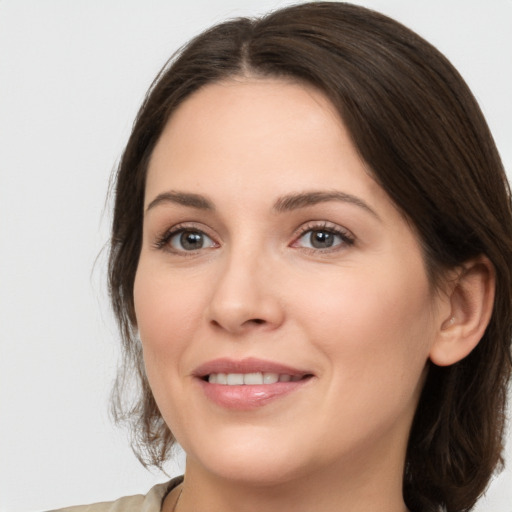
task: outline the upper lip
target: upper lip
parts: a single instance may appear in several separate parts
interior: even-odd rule
[[[268,373],[287,374],[293,376],[300,376],[311,375],[311,372],[306,371],[276,362],[254,358],[246,358],[239,360],[235,360],[227,358],[219,358],[205,363],[196,368],[193,373],[195,377],[203,378],[211,374],[218,373],[232,374],[235,373],[258,373],[256,372]]]

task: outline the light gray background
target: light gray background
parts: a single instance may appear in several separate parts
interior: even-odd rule
[[[127,138],[133,117],[151,80],[171,53],[198,31],[228,17],[260,13],[292,2],[272,0],[10,0],[0,0],[0,461],[0,511],[25,512],[103,500],[144,491],[167,476],[145,472],[130,451],[125,433],[112,427],[107,410],[108,394],[117,363],[117,339],[105,295],[105,255],[96,259],[108,237],[109,213],[103,213],[109,176]],[[512,0],[368,0],[355,2],[396,17],[438,46],[455,64],[471,86],[486,115],[509,173],[512,169]],[[494,481],[485,500],[477,507],[479,512],[512,512],[512,445],[507,450],[509,469]],[[168,467],[172,476],[181,470],[179,463]]]

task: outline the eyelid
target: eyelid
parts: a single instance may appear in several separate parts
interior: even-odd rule
[[[304,249],[309,251],[325,253],[338,251],[354,244],[356,240],[356,238],[351,231],[337,224],[327,221],[309,221],[298,228],[294,235],[294,239],[290,246]],[[330,248],[320,249],[315,248],[301,247],[297,245],[299,240],[307,233],[314,231],[326,231],[334,234],[338,236],[342,239],[343,243]]]
[[[200,233],[206,236],[215,244],[214,247],[218,247],[220,245],[216,238],[207,227],[199,223],[193,222],[181,222],[166,229],[156,235],[152,245],[155,249],[164,250],[176,254],[185,255],[193,255],[204,249],[209,249],[213,247],[201,248],[195,251],[191,251],[181,250],[171,247],[169,243],[174,236],[185,231],[190,231]]]

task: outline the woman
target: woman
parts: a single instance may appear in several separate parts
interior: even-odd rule
[[[506,176],[483,116],[463,80],[441,54],[411,31],[382,15],[347,4],[318,2],[284,9],[258,20],[240,19],[218,25],[192,41],[159,75],[141,108],[118,171],[109,273],[112,301],[123,335],[126,371],[134,371],[140,383],[140,399],[126,410],[119,405],[126,374],[118,377],[117,418],[131,417],[138,455],[146,465],[162,466],[175,439],[188,454],[185,477],[153,489],[146,498],[127,498],[97,510],[227,511],[234,510],[469,511],[486,487],[501,458],[507,383],[510,375],[512,217]]]

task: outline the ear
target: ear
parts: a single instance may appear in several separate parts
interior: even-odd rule
[[[446,366],[454,364],[468,355],[480,341],[491,318],[494,303],[495,287],[495,272],[492,264],[487,257],[481,256],[462,265],[456,274],[455,279],[448,284],[449,314],[440,319],[440,326],[430,352],[430,358],[433,363],[439,366]]]

